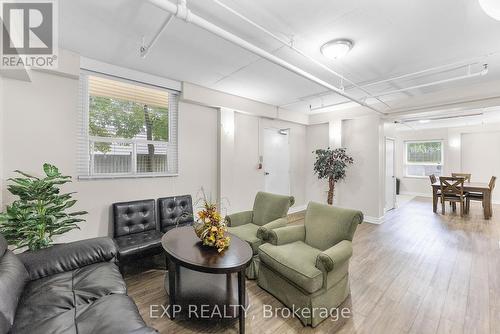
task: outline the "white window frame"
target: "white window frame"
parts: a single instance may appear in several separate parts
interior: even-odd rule
[[[178,170],[179,166],[178,161],[178,116],[179,98],[180,92],[167,88],[134,80],[82,69],[80,74],[79,119],[79,127],[78,138],[79,144],[77,164],[78,178],[83,180],[100,179],[133,178],[170,177],[179,175]],[[158,141],[142,139],[132,139],[108,137],[102,137],[90,136],[89,131],[89,101],[90,97],[88,89],[88,82],[87,77],[90,76],[100,76],[109,79],[136,85],[159,89],[166,91],[169,95],[168,126],[168,137],[167,141]],[[132,148],[131,168],[131,172],[123,173],[95,173],[93,159],[90,148],[96,142],[115,142],[131,144]],[[138,144],[146,144],[167,145],[167,153],[166,158],[167,172],[158,173],[152,172],[137,172],[137,158],[136,153]]]
[[[429,178],[426,176],[412,175],[408,174],[408,166],[441,166],[442,171],[444,168],[444,144],[443,140],[409,140],[404,142],[404,174],[406,178]],[[441,163],[430,163],[420,162],[418,163],[408,162],[408,145],[416,143],[435,143],[439,142],[441,146]]]

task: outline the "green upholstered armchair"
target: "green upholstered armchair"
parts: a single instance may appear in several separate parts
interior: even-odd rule
[[[241,239],[247,241],[253,250],[254,256],[250,265],[245,272],[248,279],[256,279],[259,265],[258,248],[263,242],[264,237],[271,229],[285,226],[287,223],[287,215],[289,207],[293,205],[295,201],[293,196],[288,196],[273,194],[259,191],[256,195],[252,211],[246,211],[229,215],[226,218],[228,225],[228,231]]]
[[[309,312],[298,312],[299,318],[303,324],[315,327],[328,316],[320,310],[336,308],[346,299],[350,292],[348,274],[349,260],[352,254],[352,239],[358,224],[363,221],[363,214],[358,211],[339,208],[317,203],[310,202],[307,208],[304,225],[294,225],[270,230],[266,235],[266,242],[259,247],[260,266],[258,276],[258,285],[269,292],[287,306],[291,308],[309,309]]]

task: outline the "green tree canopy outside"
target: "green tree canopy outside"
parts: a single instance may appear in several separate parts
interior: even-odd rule
[[[89,103],[89,136],[132,139],[141,134],[145,134],[147,140],[160,141],[168,141],[168,109],[154,106],[150,106],[132,101],[121,100],[109,97],[95,96],[91,95]],[[95,149],[103,153],[111,152],[111,143],[101,142],[95,144]],[[148,170],[153,171],[152,163],[154,156],[154,144],[148,144],[149,165]]]

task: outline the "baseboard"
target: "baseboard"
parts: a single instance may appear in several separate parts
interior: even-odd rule
[[[382,224],[384,221],[384,216],[380,217],[364,216],[364,222],[372,224]]]
[[[429,193],[425,193],[411,192],[400,192],[401,195],[406,195],[419,197],[423,197],[432,198],[432,190],[430,189]]]

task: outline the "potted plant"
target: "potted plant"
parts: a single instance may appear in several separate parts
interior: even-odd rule
[[[317,175],[319,179],[327,179],[329,187],[327,201],[328,204],[332,205],[334,196],[335,184],[339,181],[344,179],[346,175],[346,170],[348,166],[354,162],[353,158],[346,154],[346,148],[340,148],[334,149],[328,148],[326,149],[319,149],[313,152],[316,154],[316,160],[314,164],[314,171]]]
[[[46,176],[39,178],[18,170],[14,171],[21,177],[8,179],[13,183],[8,186],[8,191],[19,198],[7,206],[6,210],[0,214],[0,231],[9,243],[19,248],[27,247],[31,251],[48,247],[53,241],[53,237],[67,232],[73,229],[79,229],[78,223],[85,220],[78,217],[87,213],[86,211],[66,212],[77,203],[72,197],[72,193],[60,193],[60,187],[71,181],[71,177],[62,175],[55,166],[46,163],[42,166]]]

